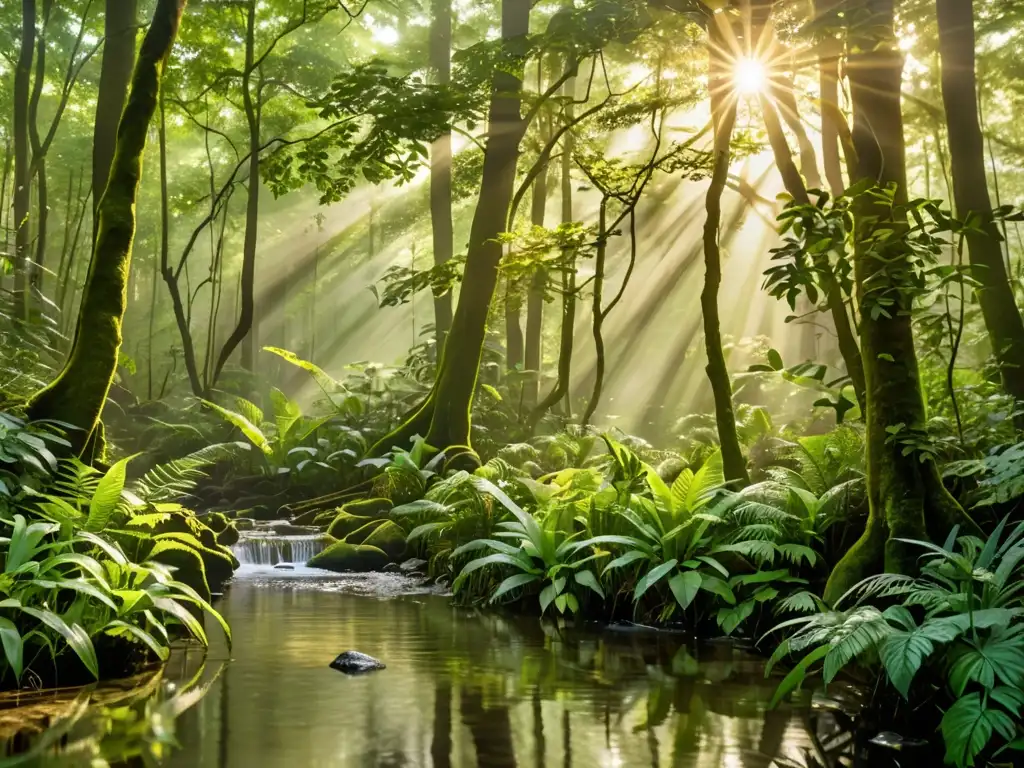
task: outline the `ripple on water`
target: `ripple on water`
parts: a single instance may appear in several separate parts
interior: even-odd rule
[[[342,574],[298,565],[291,569],[285,569],[252,565],[243,565],[235,572],[234,581],[261,588],[348,594],[385,599],[404,595],[446,594],[446,590],[438,585],[423,583],[422,579],[409,577],[399,573],[362,573]]]

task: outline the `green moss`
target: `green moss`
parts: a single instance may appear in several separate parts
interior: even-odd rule
[[[231,524],[216,535],[216,540],[217,544],[226,547],[230,547],[237,543],[239,539],[239,534],[237,529],[233,524]]]
[[[331,546],[311,559],[307,564],[310,567],[319,568],[336,572],[370,572],[380,570],[389,563],[388,555],[380,549],[370,546],[355,545],[343,542],[339,542]]]
[[[212,598],[206,568],[206,559],[197,550],[181,547],[183,548],[166,549],[158,553],[153,559],[157,562],[175,568],[174,578],[179,581],[193,588],[204,599],[208,601]]]
[[[338,539],[342,539],[361,528],[371,521],[372,518],[354,515],[343,510],[338,512],[330,524],[327,530],[328,535],[332,536]]]
[[[364,545],[378,548],[386,553],[393,561],[397,561],[404,555],[406,548],[405,533],[398,525],[390,521],[384,521],[363,541]]]
[[[370,520],[366,524],[346,535],[344,539],[346,543],[353,544],[361,544],[385,521],[379,520]]]
[[[349,502],[342,506],[341,510],[352,515],[374,518],[384,518],[390,512],[394,505],[391,499],[387,498],[378,497]]]

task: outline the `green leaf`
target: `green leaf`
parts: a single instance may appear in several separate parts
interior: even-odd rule
[[[274,386],[270,391],[270,398],[274,413],[278,439],[282,444],[286,444],[288,435],[294,427],[302,418],[302,411],[298,404]]]
[[[968,644],[957,651],[949,674],[950,684],[957,696],[962,696],[969,682],[975,682],[987,689],[993,688],[997,679],[1010,686],[1021,687],[1024,682],[1024,645],[1021,641],[1020,632],[1008,631],[1004,632],[996,629],[986,638],[982,638],[975,644]]]
[[[122,492],[125,484],[127,463],[135,456],[130,456],[116,462],[104,475],[99,481],[89,505],[89,514],[85,526],[86,531],[97,533],[105,529],[120,502]]]
[[[103,630],[110,634],[116,634],[112,629],[128,633],[149,647],[157,656],[162,661],[166,661],[170,653],[170,649],[161,643],[151,634],[140,627],[129,623],[120,619],[116,619],[106,625]]]
[[[606,574],[611,570],[629,565],[638,560],[648,559],[649,556],[644,552],[637,550],[632,550],[622,555],[611,562],[603,570],[602,575]]]
[[[578,571],[575,573],[574,578],[577,584],[588,587],[599,595],[604,600],[605,594],[594,573],[588,569]]]
[[[512,590],[530,583],[538,581],[538,576],[534,574],[524,573],[520,573],[509,577],[502,582],[491,597],[490,602],[495,602],[500,598]]]
[[[933,644],[920,629],[910,631],[895,631],[887,637],[880,649],[880,657],[891,683],[905,698],[909,698],[909,689],[914,677],[921,667],[924,661],[934,650]]]
[[[206,400],[201,400],[205,405],[219,415],[229,423],[238,428],[250,442],[268,456],[273,454],[273,450],[267,438],[260,428],[243,414],[225,408]]]
[[[549,584],[543,588],[539,596],[539,600],[541,608],[541,614],[543,615],[552,602],[556,599],[557,593],[554,584]]]
[[[783,679],[776,690],[769,704],[769,709],[773,709],[788,695],[800,686],[806,677],[808,669],[815,663],[826,656],[830,649],[828,645],[824,645],[811,652],[800,661]]]
[[[495,564],[510,565],[520,570],[525,571],[529,570],[529,565],[518,557],[500,552],[473,560],[464,567],[456,579],[453,588],[457,590],[470,574],[482,568]]]
[[[994,724],[990,714],[994,711],[985,709],[980,694],[976,692],[960,698],[945,713],[941,722],[941,730],[946,747],[946,762],[958,766],[975,766],[975,757],[986,747],[992,735]]]
[[[22,637],[14,623],[8,619],[0,617],[0,639],[7,661],[15,675],[16,680],[20,681],[23,670],[23,651],[24,645]]]
[[[692,603],[702,584],[703,579],[700,574],[694,571],[686,571],[675,575],[669,580],[669,586],[677,602],[684,611]]]
[[[653,586],[676,567],[678,561],[673,559],[666,562],[653,568],[639,580],[635,589],[633,598],[635,602],[639,601],[647,590]]]
[[[702,579],[701,588],[719,596],[731,605],[735,605],[736,601],[735,595],[727,583],[718,577],[707,574],[701,574]]]
[[[756,602],[752,600],[747,600],[735,606],[726,608],[720,608],[718,612],[717,619],[719,625],[727,635],[731,635],[736,628],[752,614]]]
[[[191,612],[175,599],[171,598],[153,598],[154,607],[175,618],[188,629],[191,634],[205,646],[209,644],[206,634],[201,624]]]
[[[87,669],[95,678],[99,679],[99,665],[94,646],[89,636],[80,625],[69,625],[58,615],[48,610],[41,610],[22,606],[21,611],[37,619],[65,639],[68,644],[83,663]]]

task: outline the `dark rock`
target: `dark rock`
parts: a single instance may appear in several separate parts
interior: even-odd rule
[[[278,536],[296,536],[307,535],[316,532],[313,528],[299,526],[287,523],[274,523],[268,527]]]
[[[427,561],[415,558],[412,558],[405,561],[399,566],[402,571],[408,573],[420,570],[422,567],[427,565]]]
[[[274,569],[283,570],[295,570],[295,566],[291,564],[285,563],[279,563],[274,565]]]
[[[256,521],[251,518],[243,517],[235,518],[235,526],[238,531],[245,531],[252,530],[255,526]]]
[[[386,665],[382,662],[368,655],[354,651],[346,651],[338,656],[330,665],[331,668],[349,675],[356,675],[374,671],[386,669]]]
[[[395,563],[392,562],[387,564],[382,570],[386,573],[396,573],[400,572],[399,566]]]
[[[329,547],[314,557],[306,564],[310,567],[319,568],[336,572],[369,572],[380,571],[390,560],[387,554],[378,548],[371,546],[354,545],[346,542],[339,542]]]

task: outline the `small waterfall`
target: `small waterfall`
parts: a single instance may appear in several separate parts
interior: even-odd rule
[[[325,538],[321,533],[312,535],[286,536],[270,536],[266,535],[244,536],[231,548],[241,564],[271,566],[283,563],[302,565],[327,547]]]

